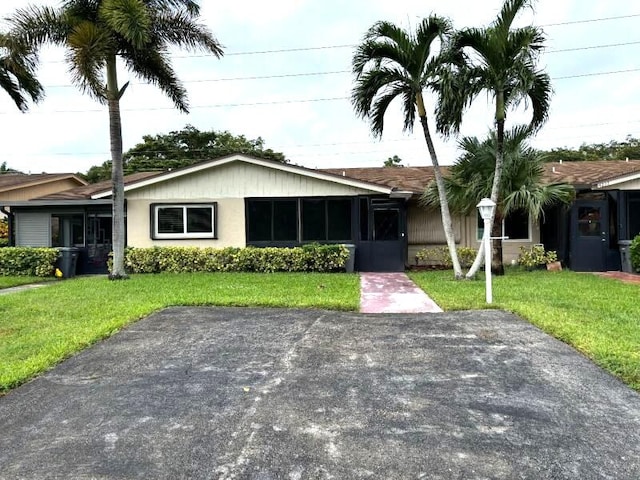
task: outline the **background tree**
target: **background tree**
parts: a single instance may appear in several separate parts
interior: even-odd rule
[[[528,128],[531,133],[540,128],[547,118],[551,93],[550,78],[546,73],[536,68],[538,57],[545,39],[541,30],[533,26],[512,29],[513,21],[524,8],[531,5],[530,0],[506,0],[494,22],[486,28],[468,28],[454,33],[450,46],[449,57],[451,70],[441,77],[438,123],[440,131],[446,134],[459,132],[465,108],[483,92],[487,92],[495,101],[496,155],[493,181],[490,197],[496,204],[499,199],[503,167],[505,122],[507,111],[524,100],[531,106],[532,118]],[[482,247],[476,260],[467,274],[468,278],[474,277],[482,262]],[[491,218],[492,225],[496,218]]]
[[[67,51],[66,59],[73,83],[101,103],[108,105],[112,168],[113,234],[113,266],[110,279],[126,278],[124,263],[125,234],[123,169],[120,101],[129,83],[120,87],[117,76],[117,58],[121,59],[127,69],[135,75],[156,86],[171,99],[179,110],[188,112],[185,89],[172,68],[168,52],[171,45],[191,49],[202,49],[218,57],[222,55],[222,49],[211,33],[197,22],[200,7],[195,0],[65,0],[58,9],[34,6],[19,10],[10,18],[14,35],[24,44],[36,50],[47,43],[64,47]]]
[[[392,156],[394,157],[390,157],[383,163],[383,167],[404,167],[404,165],[402,165],[402,159],[396,155]]]
[[[15,173],[23,173],[19,171],[8,166],[6,161],[5,161],[0,164],[0,174]]]
[[[5,33],[0,33],[0,86],[11,98],[19,110],[23,112],[27,110],[29,102],[29,98],[34,102],[40,101],[44,94],[42,86],[34,76],[36,65],[36,57],[34,53],[27,48],[24,44],[20,44],[16,39]]]
[[[520,210],[525,212],[536,222],[544,216],[544,210],[554,205],[571,202],[575,193],[572,186],[564,183],[548,184],[543,183],[545,155],[526,144],[527,132],[526,128],[520,127],[506,133],[503,144],[504,152],[503,176],[501,176],[500,195],[497,202],[496,214],[491,233],[492,237],[502,237],[502,223],[509,214]],[[450,169],[450,175],[445,178],[445,186],[451,211],[465,215],[474,215],[477,211],[476,206],[481,199],[489,196],[492,190],[497,148],[497,135],[492,131],[488,138],[481,142],[475,137],[464,137],[458,142],[463,153]],[[499,274],[504,273],[502,250],[502,239],[494,243],[494,249],[492,271]],[[421,198],[421,202],[428,207],[439,207],[439,197],[436,187],[432,183],[426,190]]]
[[[390,104],[397,99],[401,101],[404,120],[403,130],[412,132],[417,111],[434,170],[436,183],[439,191],[443,227],[456,278],[462,278],[462,273],[456,250],[452,224],[444,188],[444,182],[429,127],[424,99],[424,92],[433,86],[438,71],[439,57],[431,52],[435,40],[446,41],[451,30],[449,20],[433,15],[422,20],[415,32],[408,32],[389,22],[377,22],[367,31],[361,44],[357,47],[352,63],[355,80],[351,98],[357,115],[369,121],[373,135],[380,137],[383,132],[385,114]]]
[[[624,141],[612,140],[608,142],[589,144],[584,143],[579,147],[575,149],[566,148],[566,147],[552,149],[544,152],[547,156],[546,160],[549,162],[568,161],[585,161],[608,160],[623,160],[627,159],[640,160],[640,140],[628,134]]]
[[[234,135],[227,131],[201,131],[190,125],[179,131],[172,131],[167,134],[149,135],[143,136],[143,140],[123,154],[123,171],[124,175],[142,171],[164,171],[189,166],[199,162],[237,153],[247,154],[254,157],[287,163],[287,159],[283,153],[264,148],[264,141],[260,136],[256,139],[248,139],[243,135]],[[91,167],[85,176],[91,183],[109,179],[112,163],[108,161],[99,166]]]

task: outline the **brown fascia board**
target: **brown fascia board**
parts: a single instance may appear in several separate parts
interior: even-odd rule
[[[84,186],[88,184],[88,182],[74,174],[60,174],[59,176],[42,178],[36,179],[32,181],[23,182],[10,185],[4,188],[0,186],[0,192],[6,192],[15,190],[44,184],[67,179],[73,179],[79,182],[81,184],[78,186]],[[30,175],[24,175],[28,177]]]

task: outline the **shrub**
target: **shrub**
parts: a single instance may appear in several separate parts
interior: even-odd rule
[[[129,273],[190,272],[303,272],[309,271],[320,272],[332,272],[344,270],[349,256],[348,248],[340,245],[324,245],[312,244],[291,248],[279,248],[275,247],[259,248],[252,247],[242,248],[234,247],[218,248],[172,247],[127,248],[125,252],[125,267]]]
[[[640,234],[633,239],[629,248],[630,257],[633,271],[640,272]]]
[[[544,246],[537,244],[539,245],[534,245],[528,248],[524,246],[520,246],[520,253],[517,259],[518,265],[530,269],[543,265],[557,261],[558,257],[556,251],[545,251]]]
[[[37,276],[42,277],[53,276],[55,270],[55,266],[59,253],[57,249],[51,248],[10,247],[0,249],[0,275],[5,276]]]
[[[446,268],[452,268],[453,266],[449,250],[445,245],[441,247],[431,248],[425,248],[418,251],[416,255],[416,260],[418,264],[433,265],[440,265]],[[467,268],[471,266],[477,254],[477,250],[469,247],[458,247],[457,250],[458,258],[462,268]]]

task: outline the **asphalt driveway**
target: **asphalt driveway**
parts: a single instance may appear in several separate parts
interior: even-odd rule
[[[97,478],[334,479],[378,478],[385,479],[640,479],[640,396],[571,349],[510,314],[494,311],[435,314],[384,315],[267,309],[174,308],[155,314],[67,361],[41,377],[0,398],[0,478]]]

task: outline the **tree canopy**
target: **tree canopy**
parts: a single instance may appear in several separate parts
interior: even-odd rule
[[[620,160],[631,159],[636,160],[640,159],[640,140],[628,134],[624,141],[618,141],[614,140],[604,143],[595,143],[589,144],[583,143],[579,148],[555,148],[542,152],[545,156],[545,161],[549,162],[570,161]]]
[[[142,142],[137,144],[123,154],[124,175],[142,171],[165,171],[189,166],[199,162],[233,154],[241,153],[260,158],[287,163],[285,154],[265,148],[265,141],[260,137],[251,140],[242,135],[235,135],[228,131],[201,131],[192,125],[186,125],[182,130],[172,131],[167,134],[145,135]],[[108,179],[111,175],[111,161],[105,161],[102,165],[91,167],[85,176],[92,183]]]

